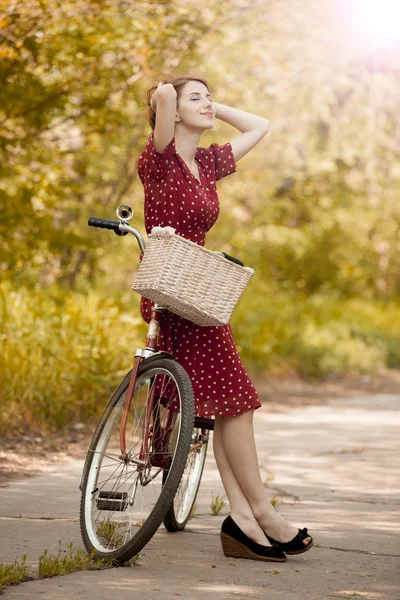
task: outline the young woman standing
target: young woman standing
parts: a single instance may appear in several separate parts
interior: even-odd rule
[[[282,518],[275,510],[266,496],[259,469],[253,430],[253,411],[261,406],[257,393],[246,372],[237,351],[229,325],[218,327],[200,327],[172,313],[166,313],[160,336],[160,348],[173,353],[191,377],[196,403],[197,416],[215,417],[213,442],[215,458],[230,506],[230,516],[222,523],[221,538],[224,555],[262,560],[284,561],[287,554],[297,554],[311,549],[313,542],[306,529],[299,530]],[[220,212],[215,182],[235,171],[237,162],[251,150],[267,133],[270,125],[268,120],[237,109],[213,102],[206,81],[196,78],[181,77],[151,88],[148,93],[149,121],[153,131],[139,160],[139,176],[145,189],[145,226],[148,234],[154,226],[173,226],[178,234],[200,245],[204,245],[206,233],[214,224]],[[204,131],[213,127],[216,119],[222,120],[238,130],[241,134],[223,146],[213,144],[208,148],[199,147],[200,137]],[[142,298],[142,316],[149,322],[151,303]]]

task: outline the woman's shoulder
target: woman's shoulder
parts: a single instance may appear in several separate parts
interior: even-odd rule
[[[235,161],[233,155],[231,144],[229,142],[219,146],[217,143],[212,143],[208,148],[198,147],[196,154],[196,158],[205,166],[212,166],[216,176],[217,181],[218,180],[236,171]]]
[[[175,137],[173,137],[165,149],[164,152],[160,152],[155,148],[153,139],[154,137],[154,131],[149,136],[146,143],[145,147],[140,156],[141,157],[145,157],[151,155],[159,159],[163,159],[167,156],[171,156],[176,153],[175,141]]]
[[[175,142],[175,138],[173,138],[165,149],[163,153],[158,152],[154,146],[153,139],[153,131],[147,141],[145,148],[139,157],[138,166],[138,174],[143,183],[147,179],[160,180],[164,178],[172,165],[174,155],[176,154]]]

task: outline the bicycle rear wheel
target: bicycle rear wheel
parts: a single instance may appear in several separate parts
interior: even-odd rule
[[[133,557],[147,544],[158,528],[174,497],[187,461],[194,419],[194,399],[190,379],[182,367],[174,360],[160,357],[151,358],[140,366],[126,429],[127,457],[121,457],[119,434],[121,417],[130,378],[129,373],[112,396],[99,422],[91,443],[85,464],[81,487],[82,491],[80,517],[82,538],[86,549],[97,558],[112,558],[115,563],[122,563]],[[154,407],[149,420],[148,427],[144,427],[146,408],[150,394],[154,394]]]
[[[173,501],[163,520],[165,528],[171,532],[182,531],[185,527],[190,517],[195,504],[200,484],[205,462],[209,438],[209,431],[198,427],[193,427],[191,443],[188,459],[177,491]],[[168,473],[164,472],[165,481]]]

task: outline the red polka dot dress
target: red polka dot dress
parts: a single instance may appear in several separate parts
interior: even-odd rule
[[[216,181],[236,171],[232,149],[229,143],[222,146],[213,143],[209,148],[198,148],[195,158],[200,176],[200,183],[176,151],[174,138],[163,153],[158,153],[154,147],[152,133],[139,160],[138,172],[145,190],[145,226],[148,234],[154,226],[170,226],[175,228],[176,233],[204,247],[206,234],[216,222],[219,212],[219,204],[216,186]],[[235,345],[230,326],[201,327],[168,311],[165,315],[160,333],[160,348],[173,354],[190,376],[194,391],[197,415],[206,417],[238,415],[261,406],[257,393],[246,372]],[[150,320],[151,302],[142,297],[141,312],[146,322]]]

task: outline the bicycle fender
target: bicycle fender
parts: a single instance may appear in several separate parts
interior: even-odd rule
[[[160,358],[165,358],[170,359],[176,361],[176,357],[172,354],[165,351],[159,351],[146,358],[141,362],[141,366],[147,364],[145,365],[151,364],[151,362]]]

